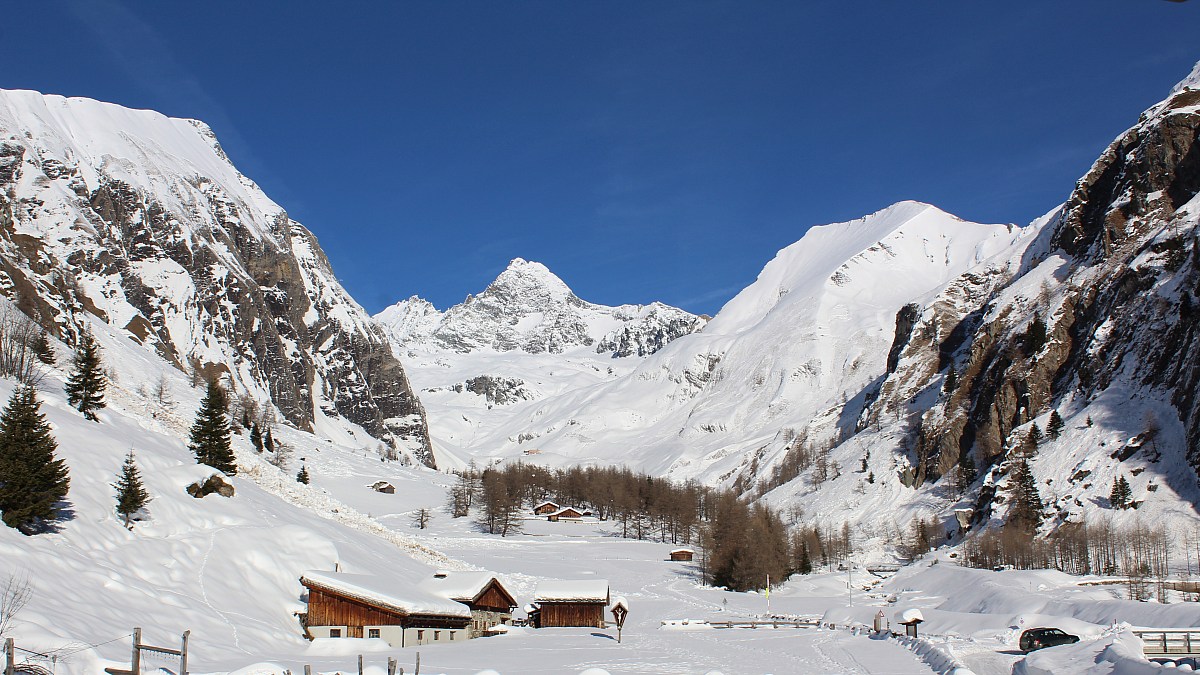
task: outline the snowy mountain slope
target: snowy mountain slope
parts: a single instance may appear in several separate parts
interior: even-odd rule
[[[539,263],[516,259],[482,292],[443,312],[416,296],[385,309],[375,317],[386,327],[423,401],[440,412],[429,421],[439,466],[463,466],[470,458],[465,450],[476,439],[486,439],[532,402],[563,396],[628,373],[637,362],[681,336],[701,330],[707,319],[663,304],[606,306],[580,300],[561,279]]]
[[[381,331],[339,284],[314,237],[233,167],[205,124],[93,101],[20,91],[0,91],[0,287],[43,325],[70,341],[82,314],[93,315],[151,345],[180,368],[208,375],[228,373],[238,393],[273,403],[289,422],[310,429],[318,418],[342,417],[424,460],[431,461],[423,413]]]
[[[228,667],[301,653],[308,648],[293,612],[304,610],[298,578],[306,569],[342,570],[368,573],[428,576],[434,567],[463,568],[467,566],[434,553],[403,533],[393,532],[319,487],[298,485],[292,477],[302,462],[295,456],[283,471],[267,463],[268,454],[256,454],[245,435],[233,436],[240,474],[230,479],[236,491],[233,497],[191,498],[184,487],[215,472],[197,464],[186,446],[187,430],[203,393],[155,353],[117,328],[89,319],[107,365],[120,374],[107,390],[108,407],[99,412],[100,423],[89,422],[67,405],[63,395],[64,369],[51,368],[39,387],[39,397],[72,478],[64,516],[54,532],[29,537],[0,526],[0,581],[12,574],[30,579],[33,597],[14,625],[18,644],[44,651],[64,647],[78,653],[58,662],[58,672],[95,673],[127,656],[129,640],[95,651],[86,645],[106,643],[142,625],[148,643],[174,645],[184,630],[192,630],[193,672],[208,672],[222,662]],[[362,483],[384,478],[403,488],[414,500],[435,503],[443,497],[434,472],[414,473],[397,462],[381,463],[373,451],[364,456],[348,434],[342,443],[330,443],[290,427],[278,427],[277,441],[291,445],[320,484],[339,484],[339,474],[361,489],[344,493],[370,492]],[[132,449],[150,495],[147,518],[127,532],[115,512],[113,483],[124,455]],[[148,393],[162,376],[166,378],[167,403]],[[7,401],[15,382],[0,378],[0,397]],[[67,345],[55,342],[60,363],[69,363]],[[99,653],[117,661],[97,661]],[[366,497],[363,507],[379,506]]]
[[[462,444],[462,452],[479,457],[517,457],[536,451],[540,461],[561,464],[597,462],[627,465],[653,473],[718,482],[740,473],[755,474],[769,451],[782,449],[781,437],[804,427],[883,375],[899,308],[936,291],[989,256],[1029,237],[1029,232],[1008,226],[967,223],[927,205],[907,201],[854,222],[815,228],[769,263],[757,281],[728,303],[701,332],[679,338],[618,379],[572,389],[568,394],[521,406],[507,422],[486,435],[479,434]]]
[[[1049,525],[1100,519],[1127,525],[1152,521],[1172,527],[1192,527],[1200,494],[1196,480],[1200,357],[1194,312],[1200,280],[1197,239],[1200,216],[1200,94],[1195,72],[1106,149],[1063,206],[1033,224],[1038,238],[1009,258],[1010,275],[968,274],[922,307],[897,355],[897,367],[881,385],[878,397],[853,411],[859,432],[836,451],[845,459],[871,452],[871,466],[893,498],[912,505],[908,513],[943,514],[951,531],[959,530],[951,510],[961,510],[974,526],[1002,523],[1008,512],[1006,493],[1016,450],[1026,445],[1034,423],[1045,433],[1054,410],[1065,420],[1060,438],[1043,441],[1030,461]],[[1113,510],[1108,499],[1115,481],[1123,477],[1130,483],[1137,510]],[[968,460],[977,468],[979,480],[960,498],[954,482]],[[824,505],[841,504],[851,498],[844,485],[813,496]],[[1044,340],[1034,326],[1037,318],[1045,322]],[[958,383],[948,386],[951,369]]]

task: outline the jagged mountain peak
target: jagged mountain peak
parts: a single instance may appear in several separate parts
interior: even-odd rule
[[[511,309],[521,311],[537,304],[568,302],[576,304],[586,304],[577,297],[564,281],[552,272],[542,263],[529,261],[519,258],[514,258],[505,269],[480,295],[469,298],[467,302],[476,301],[485,297],[495,298],[495,301],[513,305]]]
[[[616,356],[645,356],[679,336],[700,329],[705,321],[685,311],[657,302],[646,305],[605,306],[581,300],[565,282],[541,263],[515,257],[485,290],[442,312],[438,312],[427,301],[414,297],[391,306],[376,315],[402,350],[420,346],[427,350],[466,353],[479,350],[503,352],[520,351],[532,354],[559,353],[572,349],[582,348]]]

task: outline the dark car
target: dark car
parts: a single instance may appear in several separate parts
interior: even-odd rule
[[[1065,632],[1056,628],[1033,628],[1023,632],[1019,640],[1019,648],[1026,653],[1048,647],[1079,642],[1079,637]]]

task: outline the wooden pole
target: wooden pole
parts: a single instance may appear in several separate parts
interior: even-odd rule
[[[388,662],[387,671],[388,675],[396,675],[397,664],[397,660],[393,657],[389,657]]]
[[[363,675],[363,655],[359,654],[358,657],[358,675]]]
[[[414,675],[420,675],[420,655],[419,650],[416,654],[416,662],[415,666]]]
[[[133,635],[133,644],[131,664],[131,670],[134,675],[140,675],[140,659],[141,633],[142,629],[139,627],[135,627]]]
[[[6,638],[5,641],[6,663],[5,670],[5,675],[15,675],[15,647],[13,638]]]
[[[312,675],[312,669],[311,665],[306,664],[304,667],[304,674],[307,675]]]
[[[188,675],[188,645],[190,633],[190,629],[182,634],[181,655],[181,663],[180,667],[181,675]]]

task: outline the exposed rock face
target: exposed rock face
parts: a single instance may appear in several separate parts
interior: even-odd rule
[[[497,377],[483,375],[468,380],[465,385],[466,390],[484,397],[490,404],[503,405],[517,402],[523,400],[530,400],[534,397],[523,387],[523,383],[520,379]]]
[[[1183,423],[1188,441],[1187,460],[1200,468],[1200,300],[1200,245],[1197,238],[1200,215],[1200,92],[1182,85],[1168,99],[1145,113],[1137,125],[1115,141],[1097,161],[1060,210],[1046,219],[1039,240],[1024,253],[1020,273],[987,291],[986,297],[952,316],[924,316],[924,320],[943,326],[937,344],[913,343],[904,354],[912,363],[922,361],[921,352],[937,349],[939,371],[953,364],[959,377],[958,388],[922,418],[916,429],[917,483],[941,477],[967,456],[985,469],[1002,459],[1013,442],[1012,431],[1069,397],[1086,402],[1119,385],[1137,396],[1170,400]],[[1027,338],[1035,314],[1045,319],[1048,329],[1044,346]],[[1041,279],[1041,290],[1029,279]]]
[[[316,415],[346,418],[383,440],[407,449],[421,461],[432,462],[424,413],[384,335],[339,284],[315,238],[231,165],[205,125],[93,101],[19,92],[0,92],[0,288],[30,315],[68,340],[77,332],[79,312],[88,312],[131,335],[180,367],[208,376],[228,375],[236,391],[272,401],[291,424],[310,431]]]

